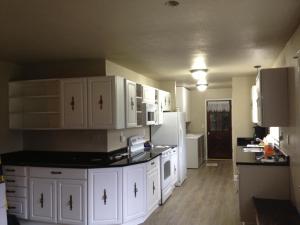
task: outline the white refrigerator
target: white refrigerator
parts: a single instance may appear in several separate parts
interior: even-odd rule
[[[155,145],[176,145],[178,148],[178,177],[176,185],[180,186],[185,180],[187,175],[186,150],[186,138],[185,140],[186,132],[185,113],[181,112],[163,112],[163,124],[159,126],[152,126],[151,131],[151,142]]]

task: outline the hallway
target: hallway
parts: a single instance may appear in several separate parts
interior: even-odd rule
[[[147,220],[143,225],[239,225],[238,206],[238,196],[235,192],[232,174],[232,161],[217,161],[219,167],[207,167],[204,165],[199,169],[188,170],[188,178],[182,187],[176,188],[171,197],[164,206],[158,208]]]

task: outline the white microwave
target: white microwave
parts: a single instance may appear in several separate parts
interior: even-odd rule
[[[155,125],[157,120],[157,106],[156,104],[142,103],[143,122],[143,125]]]

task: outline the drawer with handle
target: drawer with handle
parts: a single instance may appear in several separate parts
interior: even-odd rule
[[[12,176],[5,176],[5,182],[8,187],[11,186],[22,187],[26,187],[28,186],[27,179],[26,177]]]
[[[7,187],[6,191],[6,195],[9,197],[27,197],[27,188],[23,187]]]
[[[160,157],[156,157],[156,158],[152,160],[147,163],[147,172],[152,171],[154,169],[155,169],[160,166],[160,160],[159,162]]]
[[[76,179],[83,180],[87,179],[87,170],[85,169],[79,169],[59,168],[53,168],[35,167],[30,167],[29,169],[30,177],[42,178],[46,178],[65,179]]]
[[[19,218],[24,219],[28,219],[28,213],[27,204],[27,200],[24,198],[15,198],[9,197],[7,198],[8,206],[8,212],[9,214],[13,214],[17,216]]]
[[[23,177],[27,176],[27,167],[19,166],[3,166],[3,172],[4,176],[23,176]]]

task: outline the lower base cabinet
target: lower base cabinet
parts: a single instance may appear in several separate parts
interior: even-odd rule
[[[101,225],[122,224],[122,168],[106,168],[104,169],[90,169],[88,173],[88,219],[89,217],[88,224],[91,225]]]
[[[146,212],[146,164],[138,164],[136,165],[130,166],[123,168],[123,222],[125,223],[145,216]]]
[[[148,216],[158,207],[160,200],[161,189],[160,186],[160,177],[159,168],[157,168],[147,173],[147,216]]]

